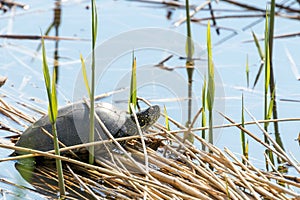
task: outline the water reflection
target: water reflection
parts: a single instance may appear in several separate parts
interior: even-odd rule
[[[57,187],[58,183],[55,165],[55,162],[48,160],[46,163],[33,166],[20,164],[16,162],[15,167],[21,176],[35,188],[35,191],[50,198],[54,198],[54,199],[58,198],[58,194],[59,188]],[[76,199],[80,198],[81,199],[94,199],[90,194],[84,191],[78,183],[74,183],[73,177],[71,176],[69,171],[64,170],[65,177],[65,181],[67,184],[67,193],[68,199],[72,199],[72,198]],[[84,172],[80,172],[81,174]]]
[[[60,0],[56,2],[55,1],[54,16],[53,25],[55,29],[55,36],[58,37],[59,35],[59,28],[61,20],[61,2]],[[56,73],[56,83],[58,82],[59,74],[59,63],[58,58],[59,60],[59,53],[58,55],[59,49],[59,40],[56,40],[55,43],[54,60],[54,69]]]
[[[53,69],[56,73],[56,83],[58,83],[59,77],[59,38],[59,30],[61,22],[61,2],[62,1],[58,0],[54,2],[55,5],[53,15],[53,20],[49,26],[48,27],[44,34],[46,36],[48,36],[51,30],[54,28],[55,36],[56,38],[55,43],[54,56]],[[39,51],[41,47],[41,45],[40,43],[36,51]]]

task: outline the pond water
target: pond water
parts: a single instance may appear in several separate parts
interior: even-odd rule
[[[185,56],[185,41],[186,25],[174,26],[175,22],[185,16],[185,10],[158,3],[118,0],[103,0],[97,1],[98,11],[97,66],[97,94],[108,92],[124,88],[121,92],[103,100],[117,104],[121,108],[126,108],[133,50],[137,59],[138,77],[138,95],[150,100],[154,104],[165,105],[169,115],[184,125],[187,120],[187,87],[187,78],[184,59],[178,59]],[[216,29],[212,27],[213,55],[216,77],[216,110],[224,113],[239,123],[241,116],[241,96],[244,95],[245,106],[256,119],[263,119],[264,78],[262,74],[255,88],[251,89],[261,62],[254,42],[245,42],[253,39],[251,30],[261,39],[264,34],[264,18],[260,16],[246,18],[241,15],[261,15],[263,12],[249,11],[221,0],[218,4],[212,3],[216,16],[225,16],[236,15],[240,17],[216,19],[221,34],[217,34]],[[86,96],[84,87],[81,81],[81,66],[79,58],[80,54],[88,58],[91,47],[90,15],[89,2],[79,0],[63,1],[59,7],[52,1],[26,1],[30,9],[13,8],[7,12],[0,15],[0,35],[39,36],[47,30],[54,21],[54,11],[62,10],[55,16],[60,19],[57,30],[53,26],[48,36],[56,35],[67,38],[58,41],[46,40],[46,47],[49,66],[53,66],[55,55],[59,62],[59,79],[58,84],[59,106]],[[20,105],[19,102],[32,105],[46,111],[47,107],[47,100],[42,71],[40,44],[40,40],[18,39],[12,39],[3,37],[1,41],[0,49],[2,57],[0,67],[1,71],[0,75],[8,77],[6,84],[0,90],[0,94],[4,96],[3,100],[38,119],[40,115]],[[278,113],[278,118],[298,118],[300,113],[299,72],[300,68],[299,45],[299,37],[283,37],[274,41],[273,63],[276,86]],[[196,69],[193,78],[193,106],[192,117],[201,106],[201,92],[207,65],[206,58],[206,28],[207,20],[192,23],[192,36],[195,42],[195,57],[201,59],[195,61]],[[298,137],[300,121],[291,121],[279,123],[279,130],[286,152],[290,152],[296,159],[300,161],[299,144],[294,139]],[[240,132],[237,128],[216,129],[215,143],[220,148],[226,147],[237,153],[241,153]],[[299,33],[299,13],[283,13],[298,19],[289,19],[284,16],[276,17],[275,30],[275,37],[291,33]],[[14,169],[15,162],[2,162],[0,166],[7,169],[0,172],[0,178],[31,187],[26,183]],[[249,138],[249,145],[250,157],[259,167],[264,168],[263,147]],[[10,126],[22,131],[27,123],[22,126],[0,114],[0,121]],[[154,66],[170,55],[174,56],[164,65],[175,69],[171,71],[161,69]],[[245,68],[247,56],[250,70],[250,87],[247,88]],[[256,126],[252,125],[246,127],[263,140],[263,134]],[[210,12],[206,9],[196,14],[195,18],[205,18],[210,17]],[[259,1],[251,5],[264,10],[269,1]],[[215,126],[226,122],[216,111],[215,116]],[[1,182],[0,187],[8,191],[13,191],[13,187]],[[1,157],[6,157],[12,152],[1,148]],[[199,5],[205,1],[191,1],[191,5]],[[11,134],[1,130],[1,136],[6,136]],[[253,120],[246,114],[246,121]],[[240,3],[250,4],[248,0]],[[270,133],[274,132],[271,124]],[[299,10],[299,5],[293,6]],[[14,197],[7,192],[7,196]],[[178,2],[184,4],[183,0]]]

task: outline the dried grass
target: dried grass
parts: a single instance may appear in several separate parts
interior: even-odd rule
[[[62,151],[87,147],[87,146],[126,140],[127,142],[123,149],[126,153],[111,152],[112,157],[108,159],[104,157],[98,157],[96,165],[90,165],[82,161],[63,156],[56,156],[53,151],[43,152],[23,148],[1,143],[0,148],[7,148],[17,150],[24,150],[30,154],[0,159],[2,162],[12,160],[40,156],[51,158],[61,158],[64,164],[64,172],[68,194],[68,198],[73,199],[79,198],[86,199],[201,199],[280,199],[300,198],[300,178],[282,173],[274,166],[272,173],[257,168],[248,160],[243,157],[239,157],[227,148],[222,150],[199,137],[193,130],[199,130],[203,128],[187,129],[169,116],[169,120],[179,128],[174,131],[167,131],[162,124],[155,124],[148,134],[144,134],[145,144],[141,144],[140,135],[117,139],[84,144],[71,147],[61,148]],[[57,178],[54,161],[46,159],[32,170],[18,164],[19,172],[31,175],[30,181],[37,192],[50,197],[57,196]],[[244,129],[246,134],[256,140],[258,145],[264,145],[284,160],[287,166],[291,166],[297,171],[299,166],[295,159],[288,156],[272,139],[273,145],[267,145],[247,129]],[[178,136],[179,134],[187,131],[194,135],[195,139],[205,146],[211,153],[204,151]],[[229,120],[235,127],[242,128],[239,124],[234,122],[224,115],[225,119]],[[20,114],[14,116],[26,121]],[[253,118],[253,123],[259,123]],[[223,125],[227,127],[231,125]],[[268,133],[264,133],[269,137]]]

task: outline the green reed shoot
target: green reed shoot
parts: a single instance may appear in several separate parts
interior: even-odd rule
[[[186,50],[187,60],[187,65],[193,65],[193,59],[192,59],[194,52],[194,45],[192,39],[191,27],[191,23],[189,9],[189,0],[186,0],[186,15],[187,21],[186,19],[187,31]]]
[[[271,95],[271,96],[270,102],[268,107],[267,118],[265,119],[270,120],[272,118],[273,108],[274,105],[275,89],[274,89]],[[268,127],[269,123],[270,122],[266,122],[266,127]]]
[[[186,123],[186,127],[190,127],[191,126],[192,108],[192,89],[193,79],[194,63],[193,59],[194,49],[194,45],[192,39],[191,25],[190,14],[189,0],[186,0],[185,3],[186,3],[185,7],[186,7],[186,26],[187,33],[186,44],[185,49],[187,58],[186,61],[186,67],[188,78],[188,118]],[[187,138],[192,144],[194,140],[194,137],[189,131],[184,133],[184,138]]]
[[[164,108],[165,120],[165,125],[167,130],[170,131],[169,119],[166,107],[164,104]]]
[[[82,67],[82,72],[84,81],[88,94],[89,98],[91,95],[91,93],[88,79],[87,75],[85,62],[82,56],[82,54],[80,54],[81,65]]]
[[[252,31],[252,35],[256,46],[261,60],[264,60],[264,55],[262,49],[260,45],[257,37],[255,33]]]
[[[264,64],[265,57],[263,53],[262,49],[256,36],[254,32],[252,32],[252,35],[254,39],[255,43],[256,46],[261,60],[261,64],[258,72],[255,79],[253,86],[253,88],[255,87],[262,72]]]
[[[97,35],[97,10],[95,0],[91,0],[91,8],[92,12],[91,16],[92,20],[92,55],[91,74],[91,82],[90,101],[90,127],[89,142],[94,142],[94,134],[95,136],[94,129],[94,104],[95,98],[94,100],[95,86],[95,50]],[[95,150],[94,146],[90,146],[89,149],[89,163],[92,164],[94,163],[94,150]]]
[[[266,13],[265,26],[265,60],[264,64],[265,68],[265,83],[264,102],[264,119],[267,120],[269,116],[268,113],[269,108],[268,107],[268,89],[270,85],[270,59],[269,32],[268,9]],[[274,160],[272,151],[266,150],[266,153],[269,157],[272,164],[274,164]],[[270,123],[264,123],[264,128],[267,132],[268,130],[268,124]],[[269,144],[269,142],[267,136],[264,136],[264,139],[265,143]],[[268,165],[266,161],[266,167],[268,171]]]
[[[246,74],[247,88],[249,88],[249,64],[248,59],[248,55],[247,53],[246,62]]]
[[[212,145],[213,143],[213,108],[215,91],[214,74],[214,68],[212,56],[211,36],[210,25],[210,21],[208,21],[207,30],[207,43],[208,61],[208,79],[207,98],[207,105],[209,113],[209,141]]]
[[[275,77],[274,77],[272,60],[273,54],[273,45],[275,17],[275,0],[271,0],[270,19],[269,39],[270,55],[270,60],[271,66],[270,64],[271,69],[270,80],[270,87],[271,93],[273,100],[273,110],[272,108],[273,115],[273,119],[278,119],[277,109],[276,96]],[[274,131],[275,139],[279,146],[284,150],[283,142],[282,141],[279,131],[279,123],[276,121],[274,121]],[[278,163],[282,163],[283,161],[278,157],[277,156]]]
[[[240,132],[241,138],[242,149],[242,153],[246,158],[247,160],[248,158],[248,140],[247,143],[245,137],[245,133],[241,128],[241,134]],[[242,93],[242,103],[241,118],[241,125],[244,129],[245,125],[244,112],[244,97]],[[245,164],[245,161],[242,162]]]
[[[269,44],[268,39],[269,41],[268,34],[268,14],[266,14],[265,29],[265,64],[264,62],[265,70],[265,77],[264,100],[264,118],[267,119],[268,107],[268,90],[270,82],[270,63]],[[265,122],[264,127],[267,132],[267,123],[266,124]],[[267,140],[267,138],[264,139]]]
[[[204,81],[202,89],[202,107],[203,111],[202,112],[202,116],[201,123],[202,127],[205,127],[206,125],[206,99],[205,95],[206,97],[206,75],[204,78]],[[204,128],[202,131],[202,138],[205,139],[206,139],[206,131]],[[203,144],[202,146],[202,150],[205,151],[206,146]]]
[[[275,17],[275,0],[271,0],[270,19],[269,38],[270,58],[270,89],[271,95],[273,99],[273,110],[272,108],[273,119],[278,119],[277,112],[276,94],[275,79],[273,71],[272,59],[273,51],[273,45]],[[277,142],[282,149],[284,149],[283,145],[279,131],[279,125],[277,121],[276,121],[272,124],[274,124],[274,132],[275,138]],[[283,162],[281,161],[279,160],[279,162]]]
[[[136,71],[136,57],[134,56],[134,52],[133,50],[132,57],[132,70],[130,86],[130,90],[128,106],[128,110],[131,115],[133,111],[132,110],[130,107],[130,104],[132,104],[135,109],[137,106],[137,88]]]
[[[60,154],[57,131],[56,126],[56,121],[58,113],[57,99],[56,92],[56,72],[55,70],[53,71],[52,82],[50,82],[50,76],[49,69],[46,58],[46,53],[44,41],[43,37],[41,42],[42,46],[42,51],[43,69],[44,79],[48,97],[48,103],[49,101],[48,108],[48,114],[52,127],[53,140],[55,152],[56,155],[60,155]],[[56,165],[58,176],[58,183],[60,194],[60,196],[64,196],[65,194],[64,175],[63,177],[62,163],[60,159],[56,159]]]
[[[269,22],[270,24],[268,32],[268,37],[270,55],[270,63],[273,63],[272,62],[272,58],[273,48],[273,43],[274,31],[275,15],[275,0],[271,0],[271,4],[270,17],[270,22]],[[272,68],[272,64],[271,65]]]
[[[166,107],[164,104],[164,108],[165,122],[165,126],[167,131],[170,131],[171,130],[170,127],[169,119]],[[168,140],[168,143],[171,144],[172,144],[172,140]],[[166,156],[166,151],[164,151],[164,156]]]

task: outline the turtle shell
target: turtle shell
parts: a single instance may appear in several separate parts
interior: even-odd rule
[[[89,142],[89,107],[83,102],[78,102],[73,104],[63,107],[59,109],[56,124],[58,136],[59,141],[60,141],[67,146],[70,146]],[[50,137],[42,131],[42,127],[50,133],[52,133],[52,127],[47,114],[41,118],[37,121],[24,132],[16,144],[18,146],[44,151],[53,150],[53,141],[51,137]],[[95,110],[97,114],[110,132],[113,136],[118,134],[128,117],[127,113],[124,111],[122,111],[110,104],[106,103],[96,103],[95,106]],[[98,141],[102,139],[107,139],[108,137],[102,129],[95,118],[95,141]],[[19,152],[15,152],[18,154]]]

